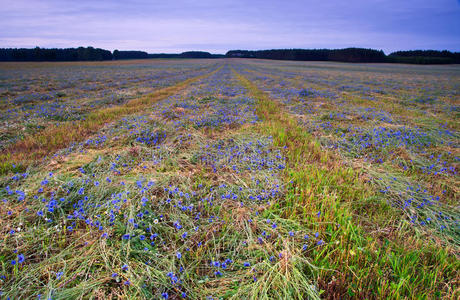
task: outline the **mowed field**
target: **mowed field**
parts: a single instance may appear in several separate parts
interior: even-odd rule
[[[278,61],[235,59],[180,60],[150,60],[84,63],[0,63],[0,299],[379,299],[459,299],[460,211],[459,205],[460,105],[460,65],[435,66]]]

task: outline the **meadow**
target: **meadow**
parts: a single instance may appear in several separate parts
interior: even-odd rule
[[[434,66],[277,61],[242,59],[155,59],[78,63],[0,63],[0,298],[10,299],[444,299],[459,299],[460,212],[459,203],[460,91],[460,65]]]

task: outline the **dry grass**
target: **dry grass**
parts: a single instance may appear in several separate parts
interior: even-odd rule
[[[207,74],[188,79],[175,85],[161,89],[151,94],[130,101],[123,105],[106,108],[91,112],[85,120],[49,126],[37,133],[27,136],[22,140],[17,142],[9,147],[2,153],[3,157],[9,156],[8,161],[13,164],[26,166],[38,161],[42,158],[72,144],[83,141],[91,135],[95,133],[106,124],[122,118],[122,117],[140,112],[145,110],[155,102],[175,94],[186,88],[191,83],[207,77],[218,71],[218,69]]]

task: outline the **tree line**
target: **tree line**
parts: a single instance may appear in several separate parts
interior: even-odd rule
[[[226,57],[233,57],[256,58],[265,59],[288,60],[311,61],[336,61],[359,62],[385,62],[385,52],[372,49],[354,48],[347,48],[345,49],[278,49],[253,51],[243,50],[231,50],[226,53]]]
[[[212,54],[208,52],[200,51],[187,51],[179,54],[168,54],[164,53],[156,54],[149,54],[149,58],[221,58],[225,57],[225,55],[219,54]]]
[[[53,48],[48,49],[36,47],[32,49],[20,48],[4,48],[0,49],[0,61],[86,61],[109,60],[113,58],[112,52],[104,49],[90,47],[68,48],[63,49]]]
[[[111,60],[134,59],[159,58],[219,58],[224,57],[224,55],[212,54],[208,52],[198,51],[189,51],[177,54],[149,54],[143,51],[126,51],[114,50],[113,53],[108,50],[90,47],[68,48],[63,49],[55,48],[43,48],[37,47],[32,49],[24,48],[0,48],[0,61],[94,61]]]
[[[114,50],[113,55],[113,59],[117,60],[124,59],[142,59],[149,58],[149,54],[147,52],[141,51],[124,51]]]
[[[361,48],[329,49],[277,49],[252,51],[246,50],[230,50],[225,55],[217,54],[201,51],[188,51],[176,54],[158,53],[160,54],[152,54],[142,51],[124,51],[114,50],[113,53],[108,50],[97,48],[89,47],[67,48],[63,49],[55,48],[43,48],[37,47],[32,49],[22,48],[0,48],[0,61],[90,61],[132,59],[161,58],[220,58],[224,57],[241,58],[251,58],[285,60],[312,61],[366,62],[377,63],[402,63],[425,64],[443,64],[460,63],[460,52],[429,50],[398,51],[387,55],[381,50]]]
[[[446,50],[442,51],[432,50],[413,50],[411,51],[399,51],[391,53],[387,58],[389,62],[404,63],[427,64],[449,64],[453,63],[460,64],[460,52],[451,52]]]
[[[363,48],[347,48],[343,49],[277,49],[252,51],[244,50],[231,50],[226,53],[226,57],[253,58],[264,59],[287,60],[310,61],[328,61],[351,62],[392,63],[436,64],[460,63],[460,53],[456,52],[431,50],[424,50],[402,51],[394,52],[387,56],[382,50],[369,49]]]

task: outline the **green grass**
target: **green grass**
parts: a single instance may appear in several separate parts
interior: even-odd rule
[[[395,161],[379,165],[380,169],[371,168],[361,161],[354,161],[336,149],[327,148],[333,138],[308,129],[288,107],[261,90],[243,69],[229,63],[211,74],[183,83],[152,99],[143,97],[116,108],[94,111],[85,122],[97,122],[90,138],[106,137],[102,144],[79,144],[71,148],[66,148],[71,141],[83,141],[85,137],[68,134],[66,143],[48,145],[54,155],[40,161],[31,155],[28,169],[12,165],[14,160],[6,153],[0,166],[0,199],[5,199],[0,208],[3,226],[0,230],[0,288],[3,295],[14,299],[92,299],[160,299],[166,291],[171,299],[180,299],[184,291],[189,299],[356,299],[458,299],[458,231],[453,230],[454,222],[442,235],[410,224],[404,212],[379,191],[397,178],[397,188],[390,198],[401,202],[405,182],[424,176],[416,171],[395,169]],[[248,97],[244,104],[254,109],[259,121],[227,124],[214,106],[224,109],[235,106],[240,97]],[[243,92],[234,96],[216,95],[212,81]],[[165,136],[152,145],[137,138],[153,136],[158,133]],[[190,116],[208,116],[209,123],[197,125]],[[49,141],[48,136],[33,138],[44,147]],[[25,263],[12,265],[19,253],[25,256]],[[452,206],[444,211],[454,218],[458,212]],[[27,172],[27,177],[11,178],[16,172]],[[19,200],[17,190],[28,192],[24,200]],[[206,90],[210,84],[210,94],[196,95],[196,91]],[[53,210],[49,210],[50,199],[58,200]],[[446,193],[455,194],[455,187],[450,187]],[[59,131],[66,136],[64,125]],[[375,183],[376,176],[384,178]]]
[[[271,100],[253,84],[241,75],[237,75],[242,82],[260,102],[258,111],[264,120],[261,131],[270,133],[278,146],[287,147],[285,151],[287,164],[285,181],[290,183],[284,201],[271,208],[273,212],[301,223],[310,228],[324,232],[328,238],[325,247],[309,254],[317,269],[311,276],[316,277],[327,296],[332,298],[344,294],[354,298],[419,298],[454,297],[455,283],[451,280],[456,276],[459,265],[457,258],[452,254],[453,249],[442,249],[424,236],[414,235],[413,229],[401,220],[401,214],[391,207],[378,195],[373,187],[360,180],[360,173],[342,165],[339,158],[321,149],[317,141],[301,127],[297,123],[293,118],[283,112],[283,108]],[[321,212],[320,218],[316,213]]]

